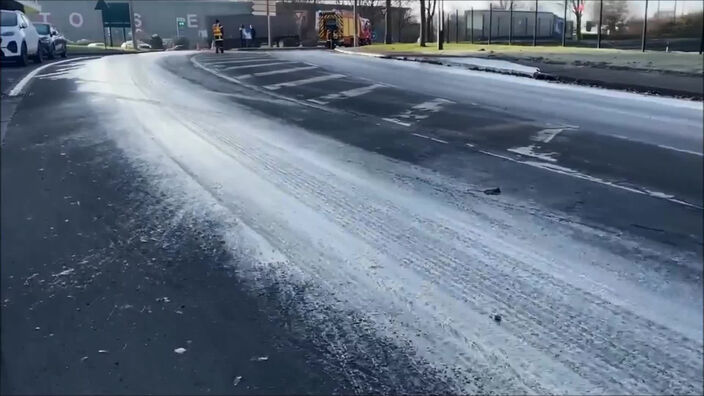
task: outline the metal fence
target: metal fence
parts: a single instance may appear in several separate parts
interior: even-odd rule
[[[701,52],[704,44],[704,18],[701,1],[680,1],[676,10],[676,0],[642,0],[622,1],[615,10],[613,5],[619,1],[587,0],[582,2],[569,0],[524,0],[503,3],[506,7],[501,9],[491,2],[489,8],[471,8],[462,12],[449,12],[446,21],[446,42],[469,42],[489,44],[546,45],[559,45],[585,47],[671,51]],[[583,3],[583,8],[578,22],[574,6]]]

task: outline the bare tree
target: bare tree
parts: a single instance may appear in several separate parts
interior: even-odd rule
[[[612,0],[608,1],[604,1],[603,12],[603,23],[609,30],[612,35],[615,31],[616,27],[622,25],[627,19],[629,11],[628,6],[628,2],[617,0]]]
[[[514,0],[498,0],[497,4],[495,8],[507,10],[509,10],[514,3]]]
[[[432,23],[436,10],[437,0],[427,0],[426,17],[426,41],[430,41],[429,39],[432,33],[431,32]]]
[[[582,39],[581,25],[583,13],[584,13],[585,0],[571,0],[571,10],[575,16],[576,22],[576,33],[578,41]]]
[[[420,0],[420,37],[419,39],[421,48],[426,46],[427,27],[426,29],[426,15],[425,0]]]

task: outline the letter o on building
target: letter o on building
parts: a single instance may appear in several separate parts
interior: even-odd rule
[[[74,12],[69,15],[69,22],[73,27],[78,28],[82,27],[84,21],[82,16],[80,13]]]

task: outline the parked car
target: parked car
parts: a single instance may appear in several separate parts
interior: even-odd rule
[[[34,25],[40,38],[41,46],[44,52],[44,55],[50,59],[54,59],[58,55],[65,59],[67,55],[67,40],[55,28],[55,27],[47,23],[34,23]]]
[[[41,63],[43,59],[43,55],[39,41],[39,36],[32,22],[27,19],[23,12],[18,11],[0,10],[0,58],[5,59],[9,58],[14,60],[21,65],[26,65],[30,55],[36,63]]]
[[[121,48],[122,50],[131,49],[133,48],[133,44],[132,40],[127,40],[129,41],[126,41],[121,44]],[[140,41],[138,41],[138,48],[141,49],[150,49],[152,48],[150,44]]]

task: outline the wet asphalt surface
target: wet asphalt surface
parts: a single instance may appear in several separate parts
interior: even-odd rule
[[[3,394],[146,394],[294,394],[440,392],[445,388],[441,377],[411,361],[390,342],[376,337],[349,313],[340,313],[339,326],[318,327],[314,320],[300,315],[295,308],[304,290],[291,290],[274,283],[254,287],[237,282],[238,262],[207,220],[177,204],[164,206],[164,199],[151,189],[139,164],[130,163],[102,130],[111,117],[108,105],[103,114],[85,113],[85,99],[76,93],[74,82],[62,81],[35,81],[17,109],[2,147],[2,340],[1,385]],[[319,340],[333,339],[351,330],[361,335],[359,345],[350,345],[344,360]],[[356,361],[354,367],[344,366],[348,360]]]
[[[36,80],[19,102],[2,145],[2,215],[0,260],[2,264],[2,393],[52,394],[56,393],[289,394],[446,392],[443,375],[409,359],[402,349],[371,332],[351,314],[339,311],[336,331],[362,333],[360,345],[351,345],[343,359],[319,340],[337,336],[294,308],[304,291],[287,289],[275,283],[257,287],[240,283],[235,275],[240,257],[225,249],[214,224],[150,187],[143,166],[127,159],[104,131],[111,118],[109,105],[100,114],[86,113],[87,102],[70,80]],[[342,114],[315,107],[278,106],[258,99],[264,93],[233,84],[224,85],[221,79],[197,68],[184,56],[164,59],[165,69],[213,91],[234,95],[223,99],[246,104],[255,115],[279,118],[319,134],[462,180],[469,173],[486,186],[549,208],[593,227],[611,229],[702,255],[702,210],[527,166],[468,149],[467,142],[491,152],[516,145],[516,135],[532,135],[541,128],[533,120],[515,116],[507,126],[505,111],[483,106],[480,112],[466,112],[459,102],[446,105],[441,116],[419,119],[428,136],[447,142],[442,144],[410,134],[405,126],[379,122],[379,118],[403,113],[410,106],[433,98],[411,92],[384,91],[367,100],[350,101]],[[701,202],[701,159],[609,136],[565,133],[547,151],[560,151],[560,164],[636,185],[655,185],[688,201]],[[301,101],[359,86],[355,81],[339,80],[301,87],[281,88],[275,94]],[[469,137],[457,125],[488,127]],[[3,89],[14,74],[2,69]],[[277,81],[251,82],[257,88]],[[632,154],[623,158],[613,154],[627,150]],[[492,125],[504,125],[491,135]]]

